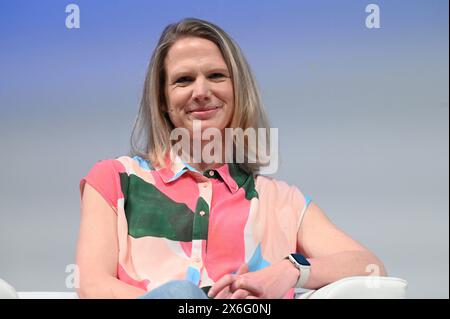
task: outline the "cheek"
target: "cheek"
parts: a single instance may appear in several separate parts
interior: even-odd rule
[[[230,85],[229,91],[228,89],[227,92],[227,100],[228,110],[231,117],[234,112],[234,95],[232,86]]]
[[[188,91],[187,93],[187,90],[180,89],[170,93],[168,96],[168,102],[169,108],[180,109],[184,108],[184,107],[187,103],[189,101],[190,95]]]
[[[233,108],[234,102],[234,97],[232,84],[228,84],[228,82],[226,85],[222,86],[217,90],[217,94],[220,99],[228,105],[226,106]]]

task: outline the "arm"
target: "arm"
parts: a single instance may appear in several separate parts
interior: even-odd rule
[[[77,262],[79,273],[79,286],[76,291],[81,298],[136,298],[146,293],[145,291],[125,283],[117,279],[118,246],[117,233],[117,214],[114,207],[110,206],[96,190],[87,183],[84,188],[81,205],[81,220],[77,251]]]
[[[339,229],[330,221],[319,207],[315,204],[311,203],[305,214],[304,220],[298,232],[297,247],[297,251],[306,256],[311,265],[311,272],[308,281],[304,287],[308,289],[316,289],[336,281],[345,277],[369,275],[374,268],[380,270],[375,274],[381,276],[386,276],[386,271],[382,262],[371,252],[349,236]]]

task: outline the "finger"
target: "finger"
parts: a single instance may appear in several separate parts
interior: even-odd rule
[[[227,286],[231,285],[234,281],[235,279],[235,275],[229,274],[224,276],[215,283],[210,289],[208,293],[209,298],[210,297],[214,297]]]
[[[231,275],[227,275],[223,277],[213,285],[210,289],[208,293],[208,297],[213,297],[217,294],[222,290],[224,286],[229,285],[235,280],[236,276]],[[243,263],[239,268],[236,273],[236,275],[247,273],[249,269],[247,263]],[[228,276],[233,276],[230,278],[226,276]]]
[[[262,286],[253,280],[249,279],[248,277],[242,276],[243,277],[238,277],[231,285],[230,290],[232,291],[236,291],[239,289],[247,290],[250,294],[257,296],[259,296],[263,295],[263,290]]]
[[[226,287],[216,294],[215,299],[229,299],[232,295],[231,290],[230,292],[229,286],[226,286]]]
[[[251,294],[247,291],[242,289],[239,289],[233,293],[230,298],[231,299],[244,299]]]
[[[245,299],[261,299],[253,295],[247,295],[249,296],[245,297]]]

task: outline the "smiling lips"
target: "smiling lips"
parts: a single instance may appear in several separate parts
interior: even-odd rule
[[[188,110],[188,114],[192,115],[194,117],[199,120],[205,120],[210,118],[221,108],[217,106],[214,107],[203,107],[189,111]]]

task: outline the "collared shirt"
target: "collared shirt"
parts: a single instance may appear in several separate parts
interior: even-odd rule
[[[82,196],[85,183],[89,184],[101,194],[117,214],[117,227],[119,251],[117,277],[122,281],[148,291],[171,280],[186,279],[201,287],[210,287],[224,275],[234,273],[243,263],[247,263],[250,271],[257,271],[281,260],[291,253],[296,252],[298,230],[310,200],[295,187],[265,176],[248,174],[237,165],[229,163],[215,169],[199,172],[176,157],[167,157],[167,165],[163,168],[152,168],[149,162],[139,157],[122,156],[118,158],[98,161],[80,182],[80,191]],[[291,289],[284,297],[292,298],[295,290]]]

